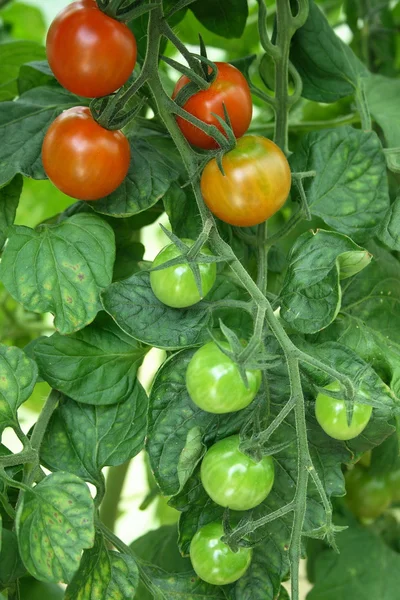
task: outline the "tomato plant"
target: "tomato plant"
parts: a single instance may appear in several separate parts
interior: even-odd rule
[[[219,441],[210,448],[203,459],[201,467],[201,481],[207,493],[218,505],[240,511],[252,509],[261,503],[268,495],[272,488],[274,480],[274,465],[271,456],[266,456],[257,462],[242,452],[239,447],[240,443],[239,436],[232,436]]]
[[[124,180],[128,171],[130,159],[130,148],[127,139],[121,131],[109,131],[99,125],[93,118],[88,107],[74,107],[63,112],[51,125],[45,135],[42,152],[43,165],[47,175],[57,188],[69,196],[83,200],[96,200],[112,193]]]
[[[197,351],[189,363],[186,375],[186,383],[189,394],[194,403],[202,409],[210,413],[221,414],[240,410],[248,406],[254,399],[261,385],[261,371],[246,371],[247,385],[242,378],[237,364],[221,350],[215,342],[209,342]],[[229,351],[229,344],[223,342],[219,345]]]
[[[213,585],[225,585],[236,582],[246,571],[250,565],[252,553],[250,549],[242,548],[235,554],[221,539],[224,533],[221,523],[210,523],[199,530],[192,539],[190,550],[190,556],[192,563],[194,569],[201,579]]]
[[[153,270],[150,275],[150,281],[152,289],[156,297],[166,305],[175,308],[182,308],[191,306],[197,303],[208,294],[214,284],[216,277],[216,267],[215,263],[199,263],[198,268],[200,273],[202,296],[195,282],[195,276],[189,263],[182,262],[161,270]],[[173,259],[181,256],[181,252],[178,247],[173,244],[170,244],[162,249],[153,262],[153,268],[156,268]],[[211,253],[207,248],[203,248],[202,253],[205,255],[211,255]],[[189,240],[185,239],[184,241],[189,247],[193,245],[193,240]]]
[[[228,63],[216,62],[217,71],[215,79],[206,90],[199,91],[192,96],[183,104],[183,108],[192,115],[208,125],[213,125],[223,132],[222,126],[215,115],[224,119],[224,104],[227,111],[235,136],[239,138],[245,134],[251,122],[253,108],[251,94],[247,81],[240,71]],[[186,139],[193,145],[203,149],[212,149],[218,147],[216,141],[200,129],[179,116],[177,122]],[[186,76],[182,76],[176,84],[172,97],[175,98],[180,91],[191,80]]]
[[[31,596],[86,600],[90,598],[215,600],[363,600],[381,595],[384,581],[387,600],[397,599],[400,585],[399,451],[400,343],[400,203],[398,101],[400,89],[399,2],[352,2],[348,0],[92,0],[0,1],[0,600],[31,600]]]
[[[253,226],[262,223],[275,214],[284,204],[289,194],[291,183],[291,176],[289,164],[284,154],[274,142],[260,136],[248,135],[238,140],[236,147],[225,155],[222,160],[223,174],[214,158],[206,166],[201,177],[201,189],[205,202],[213,214],[223,221],[232,225],[243,227]]]
[[[51,24],[47,36],[46,47],[49,64],[54,74],[63,87],[76,95],[91,98],[105,96],[114,92],[128,80],[135,66],[137,53],[136,42],[134,35],[126,25],[111,18],[101,11],[94,0],[77,0],[64,8]]]
[[[372,413],[372,407],[366,404],[354,403],[353,412],[350,423],[348,424],[347,417],[346,404],[345,400],[334,398],[321,392],[317,395],[315,407],[315,412],[318,422],[327,434],[337,440],[350,440],[360,435],[368,424]],[[338,392],[341,388],[339,382],[334,382],[324,387],[328,390]]]

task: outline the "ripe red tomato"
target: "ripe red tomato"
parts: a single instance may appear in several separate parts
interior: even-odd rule
[[[97,6],[95,0],[77,0],[62,10],[52,23],[48,32],[46,44],[48,61],[53,72],[58,81],[72,93],[86,97],[101,97],[112,93],[122,86],[128,79],[135,67],[137,55],[137,47],[134,35],[126,25],[105,15]]]
[[[252,102],[250,90],[246,80],[240,71],[228,63],[221,63],[216,63],[218,71],[215,79],[207,90],[202,90],[190,97],[183,107],[188,112],[207,124],[214,125],[223,133],[223,128],[212,113],[224,118],[223,104],[225,104],[235,136],[239,138],[246,132],[250,124],[252,116]],[[214,139],[181,117],[177,117],[177,122],[183,134],[190,143],[202,149],[213,149],[219,147]],[[190,80],[186,76],[182,76],[177,83],[173,93],[173,99],[178,93]]]
[[[212,159],[206,166],[201,177],[201,189],[205,202],[213,214],[223,221],[236,226],[252,226],[262,223],[278,211],[284,204],[289,194],[291,185],[291,174],[288,162],[284,154],[274,142],[261,136],[247,135],[237,141],[236,147],[223,156],[222,163],[225,175],[221,173],[216,160]]]
[[[88,107],[74,107],[64,112],[52,123],[45,136],[42,149],[42,158],[45,172],[54,185],[69,196],[82,200],[97,200],[112,193],[123,181],[128,171],[130,160],[130,148],[128,140],[121,131],[110,131],[100,126],[93,118]]]

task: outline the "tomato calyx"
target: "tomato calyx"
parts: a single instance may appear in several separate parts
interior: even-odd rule
[[[154,3],[148,3],[144,4],[139,0],[132,0],[126,7],[124,4],[124,0],[96,0],[99,8],[103,12],[108,16],[117,20],[125,23],[146,13],[156,6]]]

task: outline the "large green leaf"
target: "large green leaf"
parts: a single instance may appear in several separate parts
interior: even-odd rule
[[[14,223],[17,208],[22,190],[23,181],[21,175],[16,175],[9,184],[2,188],[0,188],[0,249],[2,248],[6,240],[9,227]]]
[[[38,580],[51,582],[70,582],[79,565],[82,550],[94,546],[94,506],[88,487],[81,479],[69,473],[59,472],[48,476],[31,490],[25,492],[16,518],[17,534],[21,557],[28,571]]]
[[[5,427],[14,425],[17,421],[17,410],[21,404],[27,400],[32,393],[37,377],[37,365],[19,348],[0,345],[0,435]]]
[[[312,132],[303,137],[298,148],[291,161],[292,169],[296,171],[316,171],[316,177],[307,178],[305,187],[308,201],[312,214],[321,218],[330,226],[339,232],[350,236],[358,243],[368,240],[375,234],[389,206],[389,197],[385,157],[378,136],[373,132],[366,133],[348,126],[335,129]]]
[[[313,333],[328,326],[336,317],[340,309],[341,301],[341,291],[340,280],[356,274],[368,265],[371,259],[369,252],[359,247],[348,237],[332,232],[319,230],[315,232],[307,232],[300,236],[291,250],[288,268],[280,296],[281,302],[281,314],[283,319],[298,331],[304,333]]]
[[[64,591],[61,586],[56,585],[58,584],[45,583],[37,581],[32,578],[24,578],[19,581],[20,595],[20,600],[64,600]]]
[[[73,95],[61,88],[37,87],[24,94],[17,101],[0,103],[0,137],[1,141],[0,150],[0,186],[7,183],[18,173],[37,179],[42,179],[46,177],[42,165],[41,152],[44,135],[52,121],[64,110],[75,106],[85,104],[85,100]]]
[[[296,32],[293,38],[290,56],[291,60],[301,76],[303,83],[303,97],[320,102],[334,102],[340,98],[354,94],[359,83],[359,78],[367,75],[367,70],[350,48],[335,34],[328,21],[314,1],[310,0],[310,11],[305,25]]]
[[[25,227],[13,227],[0,265],[0,276],[6,288],[15,299],[22,303],[27,310],[41,313],[50,311],[55,315],[55,327],[62,333],[66,334],[79,330],[92,321],[101,307],[98,293],[110,284],[115,255],[115,243],[113,231],[109,225],[95,215],[78,214],[57,225],[41,225],[35,230]]]
[[[171,140],[157,135],[149,135],[144,131],[134,131],[128,134],[131,149],[131,161],[129,170],[126,178],[119,188],[108,197],[89,203],[96,212],[117,217],[128,217],[146,210],[155,205],[164,195],[168,190],[171,184],[177,180],[182,169],[177,151]]]
[[[246,314],[239,310],[232,311],[222,310],[218,307],[214,310],[213,301],[228,299],[243,299],[245,293],[235,286],[232,281],[223,276],[219,277],[211,292],[204,301],[186,309],[174,309],[166,306],[155,297],[152,291],[148,272],[140,272],[123,281],[116,282],[103,292],[102,297],[104,308],[113,318],[121,329],[133,337],[151,346],[168,349],[177,349],[200,344],[209,339],[209,330],[220,316],[228,326],[246,325]]]
[[[26,570],[19,555],[17,539],[14,533],[4,528],[1,530],[1,515],[0,518],[0,534],[1,538],[0,557],[0,589],[3,589],[14,582],[25,574]]]
[[[139,575],[137,565],[131,556],[108,550],[107,546],[102,536],[98,534],[93,548],[84,552],[79,568],[66,591],[65,600],[86,600],[93,599],[131,600],[135,596],[139,580]]]
[[[35,60],[40,60],[44,59],[46,55],[45,50],[42,46],[32,41],[13,41],[0,43],[0,102],[13,100],[17,96],[18,92],[17,82],[20,66],[25,63]]]
[[[147,431],[147,414],[148,402],[147,395],[138,381],[130,395],[124,402],[109,406],[92,406],[79,403],[69,398],[63,398],[53,415],[46,431],[41,449],[41,460],[52,471],[64,470],[71,472],[85,480],[98,486],[101,481],[101,469],[105,466],[116,466],[122,464],[139,453],[143,447]]]
[[[400,558],[398,553],[394,551],[374,532],[353,522],[350,528],[342,533],[337,539],[340,553],[336,553],[330,549],[326,549],[318,555],[314,568],[315,576],[315,587],[308,593],[307,600],[348,600],[370,600],[375,597],[384,600],[391,600],[397,597],[400,584]]]
[[[20,96],[26,92],[36,87],[47,86],[56,87],[61,90],[60,85],[55,78],[51,70],[47,61],[31,61],[21,66],[18,78],[18,92]]]
[[[61,391],[73,399],[85,404],[106,405],[124,401],[132,394],[136,381],[136,373],[147,351],[141,344],[123,332],[108,315],[101,313],[95,322],[79,332],[66,336],[56,333],[49,337],[41,337],[34,346],[34,355],[42,377],[54,388]]]
[[[247,0],[199,0],[189,7],[201,23],[210,31],[226,38],[240,38],[245,28],[248,15],[248,7]]]

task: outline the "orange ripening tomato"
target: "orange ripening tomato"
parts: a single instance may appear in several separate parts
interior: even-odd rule
[[[183,106],[185,110],[208,125],[214,125],[223,133],[223,128],[212,112],[225,119],[223,105],[224,103],[229,115],[234,135],[238,138],[245,134],[250,124],[252,116],[252,102],[250,90],[246,80],[240,71],[228,63],[217,62],[216,65],[218,70],[216,78],[207,90],[202,90],[194,94]],[[193,145],[203,149],[211,149],[218,148],[217,142],[198,128],[181,117],[177,117],[177,123],[186,139]],[[177,83],[172,96],[174,99],[180,90],[190,81],[187,76],[182,76]]]
[[[247,135],[237,141],[237,146],[223,156],[222,163],[225,175],[221,173],[216,160],[212,159],[206,166],[201,177],[201,189],[205,202],[213,214],[223,221],[232,225],[245,227],[260,224],[276,213],[284,204],[289,194],[291,186],[291,171],[285,155],[275,143],[263,137],[254,135]]]
[[[88,107],[74,107],[64,112],[52,123],[45,136],[42,149],[42,159],[46,174],[56,187],[66,194],[74,198],[82,200],[97,200],[112,193],[123,181],[129,169],[130,157],[130,148],[128,140],[121,131],[110,131],[100,126],[93,118]]]
[[[129,78],[136,64],[137,52],[136,40],[133,34],[127,26],[104,14],[98,7],[94,0],[79,0],[67,6],[54,20],[49,29],[46,42],[46,46],[48,61],[53,72],[58,81],[69,91],[80,96],[91,98],[105,96],[112,93],[122,86]]]

